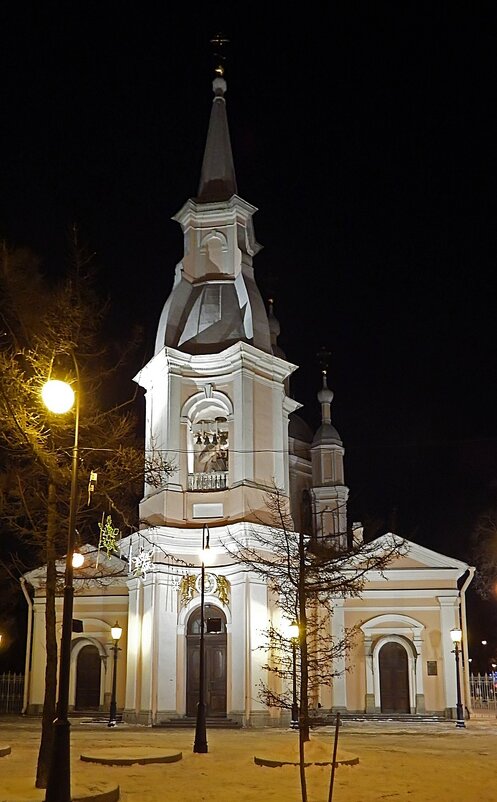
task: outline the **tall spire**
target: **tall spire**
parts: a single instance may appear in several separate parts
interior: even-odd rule
[[[230,199],[237,191],[236,179],[227,118],[225,96],[227,86],[224,76],[224,64],[225,58],[223,49],[228,42],[220,33],[211,40],[214,50],[215,77],[212,84],[214,96],[202,166],[199,186],[196,201],[203,203],[225,201]]]

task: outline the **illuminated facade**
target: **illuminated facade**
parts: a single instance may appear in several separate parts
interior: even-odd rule
[[[255,283],[253,261],[261,246],[256,242],[252,218],[256,209],[238,195],[226,110],[224,77],[213,81],[214,97],[197,197],[188,200],[175,217],[184,233],[184,256],[179,264],[158,325],[154,355],[135,379],[146,392],[145,448],[149,454],[158,449],[172,461],[175,469],[159,488],[146,483],[140,507],[141,529],[120,543],[121,557],[108,560],[116,575],[103,586],[80,580],[73,613],[82,624],[73,637],[71,704],[77,709],[106,708],[111,691],[110,628],[117,618],[123,629],[118,684],[118,704],[127,720],[148,724],[194,716],[198,699],[200,546],[207,525],[210,542],[205,588],[205,656],[207,716],[226,717],[246,726],[288,723],[289,711],[268,710],[259,698],[259,684],[266,679],[265,629],[269,621],[278,624],[278,613],[264,580],[228,554],[259,530],[268,534],[275,524],[266,502],[274,486],[288,503],[296,530],[344,539],[351,530],[361,538],[361,525],[347,526],[347,490],[343,469],[344,445],[331,420],[332,394],[325,375],[318,396],[323,422],[313,434],[296,412],[301,405],[288,395],[290,376],[298,367],[287,360],[277,343],[279,328],[270,303],[268,310]],[[361,633],[349,655],[338,660],[335,668],[344,671],[312,699],[317,710],[355,713],[452,714],[456,704],[455,668],[450,629],[461,624],[465,630],[464,592],[473,571],[464,563],[410,543],[404,556],[397,558],[382,575],[369,575],[366,590],[356,599],[337,599],[331,625],[334,634],[356,625]],[[34,586],[32,664],[25,700],[28,711],[39,712],[43,697],[44,635],[43,569],[25,577]]]

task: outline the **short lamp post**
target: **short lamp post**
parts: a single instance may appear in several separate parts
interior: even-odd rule
[[[208,749],[206,729],[205,680],[204,634],[204,597],[206,551],[209,550],[209,540],[210,536],[208,526],[204,524],[202,532],[201,575],[200,606],[200,628],[199,651],[199,689],[194,743],[193,750],[194,753],[207,753]]]
[[[459,658],[460,652],[460,646],[462,639],[462,633],[461,629],[455,628],[450,631],[451,638],[454,645],[454,649],[456,668],[456,694],[457,692],[456,701],[456,728],[465,728],[464,713],[461,699],[460,676]]]
[[[76,393],[68,383],[56,380],[50,380],[42,387],[42,399],[48,409],[54,413],[63,414],[75,406],[74,433],[72,455],[71,486],[63,600],[62,632],[60,647],[58,692],[56,712],[53,729],[53,742],[46,791],[45,802],[71,802],[70,749],[70,723],[68,719],[68,712],[74,590],[73,583],[73,554],[75,543],[75,531],[77,491],[78,447],[79,424],[80,387],[78,366],[74,354],[72,354],[76,375]]]
[[[292,694],[291,717],[291,723],[290,725],[292,729],[299,729],[299,710],[297,698],[297,667],[296,652],[299,635],[299,627],[297,621],[295,620],[288,626],[288,631],[292,644]]]
[[[113,644],[111,648],[113,652],[113,668],[112,687],[110,707],[108,727],[115,727],[117,722],[116,719],[117,710],[116,699],[116,688],[117,666],[118,651],[119,651],[118,643],[122,634],[122,630],[117,621],[111,629],[111,633],[113,640]]]

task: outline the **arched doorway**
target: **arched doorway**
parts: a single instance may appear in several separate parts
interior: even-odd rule
[[[204,658],[205,664],[204,677],[205,681],[204,694],[207,716],[226,717],[226,691],[227,687],[226,664],[226,618],[221,609],[207,603],[204,607]],[[199,607],[190,616],[187,627],[187,680],[186,711],[188,716],[196,716],[199,693],[200,641],[200,627],[201,611]]]
[[[410,713],[408,666],[408,658],[406,650],[400,643],[391,641],[381,647],[379,655],[380,689],[381,712],[386,714],[401,713]]]
[[[97,647],[89,643],[81,649],[77,658],[75,708],[81,710],[98,709],[100,705],[101,660]]]

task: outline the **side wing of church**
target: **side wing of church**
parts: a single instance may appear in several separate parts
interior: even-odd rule
[[[141,529],[120,542],[120,556],[110,556],[106,582],[92,580],[92,565],[75,577],[74,626],[71,661],[70,707],[76,711],[108,710],[112,683],[112,627],[117,619],[123,630],[118,661],[117,704],[127,721],[151,725],[195,717],[199,695],[200,642],[202,622],[207,716],[230,719],[243,726],[288,725],[290,712],[264,706],[259,686],[267,682],[265,634],[268,623],[277,623],[279,613],[265,578],[232,556],[238,544],[248,543],[257,531],[268,538],[275,524],[267,500],[275,487],[289,508],[295,529],[318,537],[362,538],[360,524],[348,525],[343,443],[331,420],[332,395],[325,371],[319,397],[322,423],[314,435],[296,413],[301,405],[289,396],[289,379],[298,366],[289,362],[277,344],[279,328],[270,303],[267,311],[255,281],[253,261],[260,248],[255,238],[253,216],[257,209],[238,195],[226,108],[224,76],[217,76],[197,197],[188,200],[175,217],[184,234],[184,252],[158,324],[154,355],[134,379],[146,392],[145,450],[161,450],[175,467],[159,488],[145,483],[140,509]],[[312,706],[322,715],[328,713],[456,716],[456,667],[450,630],[462,628],[464,665],[468,666],[464,594],[474,572],[467,564],[408,542],[404,551],[382,572],[371,572],[359,597],[334,599],[329,631],[338,638],[353,626],[358,634],[349,653],[335,659],[332,681],[313,691]],[[28,641],[31,668],[26,686],[25,711],[37,714],[42,708],[45,653],[43,568],[24,577],[34,590]],[[201,607],[201,559],[205,567],[204,602]],[[210,561],[198,554],[208,537]],[[63,618],[61,598],[56,615]]]

